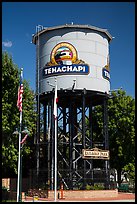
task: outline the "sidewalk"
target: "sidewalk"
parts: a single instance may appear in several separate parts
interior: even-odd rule
[[[111,197],[99,198],[85,199],[86,198],[81,199],[77,198],[73,199],[75,198],[71,199],[73,198],[67,199],[58,199],[57,202],[66,202],[64,201],[68,202],[79,201],[85,202],[84,201],[90,202],[91,201],[109,201],[116,200],[114,201],[121,200],[121,201],[124,200],[122,201],[128,200],[130,201],[131,199],[131,202],[134,202],[135,198],[135,194],[131,193],[125,193],[119,192],[117,197]],[[43,201],[48,202],[48,201],[50,202],[54,202],[54,200],[53,199],[43,198],[38,198],[38,200],[36,201],[33,200],[33,197],[26,196],[26,200],[25,198],[24,202],[30,202],[28,201],[35,202],[41,202],[41,201],[45,202]]]

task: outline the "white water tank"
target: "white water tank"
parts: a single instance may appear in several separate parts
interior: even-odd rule
[[[36,76],[37,80],[36,88],[39,81],[39,93],[47,92],[51,91],[53,87],[51,87],[48,83],[55,85],[55,78],[56,76],[58,86],[58,90],[63,89],[67,89],[73,86],[75,80],[75,90],[83,90],[83,89],[100,92],[107,93],[110,91],[110,79],[109,56],[109,44],[112,39],[112,37],[109,32],[105,29],[98,28],[93,26],[85,25],[73,25],[75,24],[67,25],[68,24],[60,26],[50,27],[42,30],[34,35],[32,41],[36,46],[36,60],[37,64],[36,69]]]

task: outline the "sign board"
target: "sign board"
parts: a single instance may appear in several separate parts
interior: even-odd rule
[[[82,158],[85,159],[103,159],[108,160],[109,158],[109,150],[104,150],[96,148],[92,148],[94,149],[82,149]]]

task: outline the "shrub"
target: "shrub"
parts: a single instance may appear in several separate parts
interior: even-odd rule
[[[94,190],[104,190],[104,186],[101,184],[94,184]]]
[[[104,185],[99,183],[98,184],[94,184],[94,186],[92,185],[87,184],[86,186],[86,190],[103,190],[104,189]]]

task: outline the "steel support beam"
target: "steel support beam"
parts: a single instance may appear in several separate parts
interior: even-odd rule
[[[109,149],[108,136],[108,105],[107,100],[108,100],[105,96],[103,104],[103,125],[104,141],[104,146],[107,151]],[[109,189],[109,180],[110,180],[109,176],[110,178],[109,173],[109,160],[105,160],[105,165],[104,163],[105,167],[106,175],[106,179],[105,188],[108,189]]]
[[[85,125],[86,127],[85,116],[85,98],[86,90],[83,90],[82,103],[82,146],[84,150],[86,147],[86,139],[85,141],[86,135],[86,130]],[[85,183],[86,175],[86,161],[84,158],[83,163],[83,189],[85,189],[86,181]]]
[[[59,94],[58,111],[58,148],[58,183],[61,178],[64,184],[67,189],[78,189],[81,184],[84,190],[89,179],[94,181],[93,172],[94,164],[93,160],[88,159],[88,160],[82,158],[81,153],[82,153],[82,149],[93,148],[93,115],[93,108],[97,105],[103,105],[103,131],[104,147],[107,151],[109,147],[108,128],[108,120],[107,103],[107,99],[104,95],[96,94],[92,92],[91,95],[85,88],[82,92],[65,92],[60,96]],[[54,118],[53,114],[54,98],[54,93],[52,92],[43,96],[40,101],[44,106],[44,118],[43,116],[44,124],[44,148],[48,151],[47,158],[45,152],[45,169],[46,167],[48,172],[48,176],[46,179],[50,180],[50,189],[53,190],[54,188],[54,139],[55,141],[54,132]],[[36,144],[37,152],[37,171],[40,167],[39,164],[40,156],[38,151],[39,147],[41,147],[39,135],[40,135],[40,121],[38,126],[37,122],[37,140]],[[107,190],[109,187],[109,161],[107,160],[102,161],[102,163],[105,168],[106,176],[106,181],[105,186]],[[39,122],[41,113],[38,109],[39,115]],[[65,94],[65,100],[63,99]],[[60,94],[60,92],[57,93]]]

